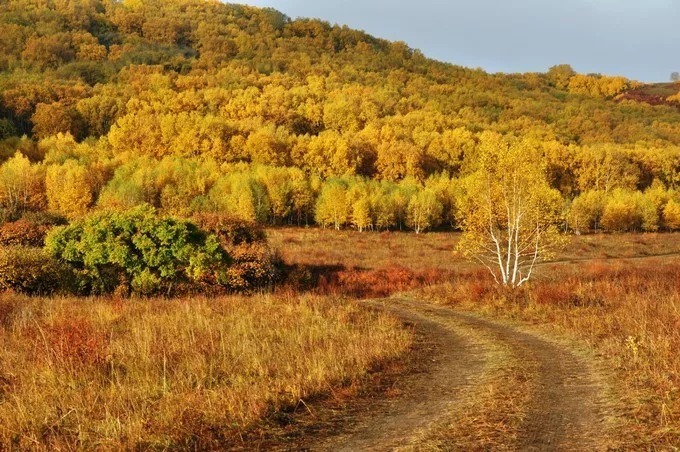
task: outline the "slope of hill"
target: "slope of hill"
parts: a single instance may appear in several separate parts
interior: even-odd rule
[[[253,200],[264,190],[268,199],[265,213],[250,211],[242,216],[274,222],[312,216],[321,181],[329,178],[361,176],[395,183],[406,180],[420,186],[430,176],[441,174],[455,178],[465,173],[467,162],[483,144],[520,139],[545,153],[551,182],[569,199],[591,190],[645,190],[657,179],[665,188],[673,188],[680,180],[680,113],[676,108],[614,98],[640,86],[624,78],[575,74],[568,65],[555,66],[544,74],[491,74],[431,60],[400,42],[388,42],[357,31],[316,20],[292,20],[277,11],[203,0],[140,1],[134,0],[13,0],[0,4],[0,154],[6,160],[19,151],[33,161],[36,183],[25,182],[29,193],[17,200],[0,184],[0,204],[13,211],[48,208],[73,217],[99,205],[109,208],[147,202],[177,214],[224,208],[210,193],[216,186],[221,195],[247,186]],[[297,169],[282,176],[290,185],[303,178],[307,199],[294,201],[293,190],[277,198],[258,177],[250,177],[249,164]],[[248,174],[247,181],[222,181],[224,174]],[[62,193],[77,191],[78,202],[57,199]]]
[[[653,105],[662,105],[679,106],[679,104],[670,100],[668,98],[677,95],[680,90],[680,84],[673,82],[671,83],[661,83],[649,84],[626,91],[620,94],[616,99],[620,101],[627,100],[631,100],[639,102],[644,102]]]

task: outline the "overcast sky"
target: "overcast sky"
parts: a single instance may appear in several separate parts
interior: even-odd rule
[[[373,35],[391,40],[401,40],[432,58],[470,67],[480,67],[490,72],[544,72],[554,64],[569,63],[580,73],[596,72],[613,75],[622,75],[642,81],[668,81],[671,71],[680,71],[680,0],[417,0],[232,0],[232,2],[272,7],[292,17],[313,17],[363,30]]]

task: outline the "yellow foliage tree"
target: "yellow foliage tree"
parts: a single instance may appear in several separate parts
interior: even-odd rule
[[[352,224],[357,228],[359,232],[363,232],[364,230],[372,227],[371,204],[369,199],[365,197],[362,197],[353,202],[352,206],[351,219]]]
[[[44,171],[41,166],[31,164],[27,157],[22,154],[17,152],[14,157],[5,162],[0,168],[0,204],[5,208],[11,211],[16,212],[27,210],[37,210],[45,207]]]
[[[670,230],[680,230],[680,203],[676,202],[675,200],[671,199],[666,205],[663,212],[664,222],[665,226]]]
[[[590,229],[597,231],[601,225],[601,220],[605,205],[605,193],[602,191],[593,190],[582,193],[574,199],[570,207],[568,218],[569,223],[569,227],[577,233],[581,233]]]
[[[443,207],[436,194],[432,189],[423,189],[416,193],[411,199],[408,204],[407,225],[411,228],[418,234],[441,223]]]
[[[61,165],[52,165],[47,168],[46,177],[46,188],[48,203],[50,209],[63,215],[70,219],[79,218],[86,214],[93,201],[93,192],[90,184],[90,180],[88,168],[79,164],[73,160],[69,160]]]
[[[463,233],[458,248],[463,254],[480,262],[490,271],[497,283],[510,287],[517,287],[527,282],[531,276],[536,263],[551,256],[555,248],[561,245],[563,240],[557,229],[562,203],[560,194],[549,186],[546,178],[545,167],[539,149],[521,141],[510,142],[494,140],[480,146],[475,171],[463,181],[464,189],[458,214]]]
[[[322,189],[315,208],[315,221],[323,227],[332,224],[336,230],[340,230],[343,225],[348,222],[350,215],[350,208],[347,197],[347,187],[344,181],[335,179],[331,179],[325,184]]]

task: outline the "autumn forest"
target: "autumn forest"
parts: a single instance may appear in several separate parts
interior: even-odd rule
[[[0,170],[0,201],[6,219],[16,219],[26,212],[46,209],[72,219],[98,209],[121,209],[147,203],[174,215],[229,211],[239,218],[266,224],[313,224],[362,230],[455,228],[458,180],[465,175],[480,147],[515,144],[542,152],[551,185],[563,194],[564,230],[654,231],[680,229],[680,199],[676,189],[680,181],[680,114],[672,99],[659,106],[625,99],[623,94],[641,85],[625,78],[575,74],[568,65],[557,65],[545,73],[495,75],[429,60],[404,44],[386,42],[357,31],[316,20],[291,20],[275,10],[200,1],[50,1],[5,1],[0,9],[3,32],[0,42],[0,152],[5,161]]]
[[[276,10],[208,0],[0,0],[0,343],[0,450],[339,450],[386,450],[409,445],[421,450],[672,450],[680,444],[679,259],[680,203],[680,83],[646,84],[619,76],[579,73],[562,61],[540,73],[492,73],[429,59],[420,50],[317,19],[293,19]]]

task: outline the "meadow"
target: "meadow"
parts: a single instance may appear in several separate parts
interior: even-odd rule
[[[634,450],[647,449],[666,449],[680,443],[680,423],[677,416],[680,411],[678,392],[680,385],[680,357],[677,352],[680,345],[680,256],[640,260],[624,259],[584,262],[573,265],[555,264],[545,266],[543,274],[524,290],[511,294],[495,289],[485,274],[463,274],[444,284],[417,290],[417,297],[436,303],[533,326],[549,334],[570,338],[591,350],[602,359],[601,365],[609,372],[615,391],[612,402],[623,410],[625,422],[619,431],[623,448]]]
[[[360,233],[350,230],[337,231],[329,229],[309,228],[268,228],[267,233],[269,242],[279,250],[285,262],[314,266],[337,266],[373,270],[392,266],[420,270],[458,271],[476,269],[477,265],[464,258],[455,249],[461,234],[449,232],[431,232],[424,234],[405,232]],[[568,261],[644,257],[654,255],[680,253],[680,234],[647,233],[643,234],[610,234],[570,235],[567,245],[555,258],[559,261]]]
[[[352,298],[373,298],[398,294],[533,327],[591,349],[611,373],[615,402],[626,413],[620,444],[625,448],[670,447],[680,441],[678,388],[680,384],[680,300],[677,290],[680,279],[680,243],[676,234],[606,234],[570,236],[568,245],[553,262],[541,265],[531,285],[514,292],[499,290],[485,270],[476,267],[454,251],[460,235],[452,233],[417,234],[397,232],[369,233],[302,228],[270,228],[266,234],[288,267],[289,275],[272,293],[211,298],[202,296],[167,299],[100,297],[27,297],[6,292],[0,298],[0,449],[72,449],[199,448],[246,447],[254,441],[285,441],[276,430],[277,419],[295,412],[322,413],[305,422],[324,424],[323,405],[345,387],[354,399],[370,374],[380,374],[389,363],[403,360],[415,346],[413,332],[391,316],[360,307]],[[519,407],[524,401],[522,391],[508,391],[499,380],[497,390],[484,399],[494,407]],[[514,367],[499,371],[503,381],[515,381],[522,373]],[[500,410],[491,419],[494,430],[508,425]]]
[[[680,443],[680,402],[678,391],[680,382],[680,298],[680,240],[677,234],[605,234],[570,236],[568,245],[552,262],[540,265],[531,285],[514,292],[499,290],[486,270],[475,267],[454,252],[458,234],[436,233],[421,235],[399,233],[365,234],[312,230],[275,229],[267,231],[273,243],[285,245],[284,258],[314,266],[325,262],[341,269],[338,273],[355,274],[353,280],[361,280],[400,291],[403,272],[431,277],[406,293],[411,297],[537,328],[553,336],[563,337],[591,350],[602,359],[601,365],[611,372],[611,382],[615,389],[613,402],[623,410],[625,423],[620,430],[620,447],[627,449],[666,449]],[[363,293],[371,297],[377,290],[365,286]],[[522,394],[513,393],[512,397],[521,398]],[[503,397],[502,389],[496,396]]]
[[[31,298],[3,293],[0,297],[0,444],[0,449],[48,449],[52,450],[95,449],[212,449],[242,447],[243,438],[257,430],[259,425],[281,410],[292,410],[338,387],[352,385],[375,366],[406,353],[411,343],[411,333],[388,316],[367,311],[350,302],[315,296],[294,297],[263,295],[248,297],[199,298],[175,300],[136,300],[52,298]]]
[[[629,414],[623,448],[667,448],[680,443],[678,296],[680,232],[680,87],[677,83],[648,85],[620,76],[578,73],[566,63],[540,73],[495,74],[429,59],[419,50],[319,19],[289,17],[275,9],[204,0],[84,1],[0,0],[0,371],[0,449],[205,449],[243,446],[274,417],[345,387],[356,387],[379,367],[417,355],[418,333],[393,318],[364,309],[355,301],[404,293],[419,300],[531,325],[584,344],[600,355]],[[454,251],[462,236],[453,229],[484,236],[496,224],[506,226],[508,238],[525,222],[537,237],[560,238],[557,229],[574,233],[553,263],[541,264],[530,284],[516,291],[499,290],[487,273]],[[520,373],[499,357],[498,381],[516,381]],[[468,240],[463,252],[474,254],[481,240]],[[317,225],[323,228],[286,228],[281,225]],[[502,402],[490,395],[489,406]]]

